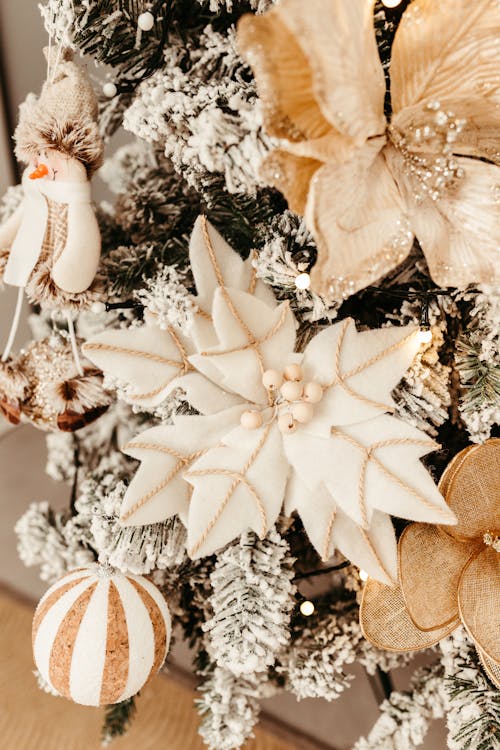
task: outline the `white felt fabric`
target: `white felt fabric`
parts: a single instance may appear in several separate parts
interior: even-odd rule
[[[281,508],[289,468],[283,454],[281,434],[275,423],[269,431],[267,426],[254,430],[246,430],[240,426],[224,437],[224,445],[213,448],[195,462],[185,476],[187,480],[194,488],[189,510],[188,533],[188,549],[193,559],[210,554],[249,528],[262,537],[274,523]]]
[[[178,457],[167,453],[171,450],[187,458],[191,455],[217,444],[222,437],[238,422],[245,405],[241,405],[212,416],[182,416],[175,418],[175,425],[154,427],[142,433],[125,446],[124,453],[141,461],[141,465],[128,488],[121,506],[121,524],[126,525],[144,525],[162,521],[177,514],[183,521],[187,522],[190,492],[189,486],[182,478],[191,461],[180,467]],[[128,515],[134,507],[138,507],[132,514]],[[148,500],[144,502],[146,495]]]
[[[48,212],[45,197],[68,206],[68,238],[72,237],[72,244],[68,247],[68,262],[64,259],[66,248],[59,259],[62,281],[80,287],[74,291],[82,291],[90,285],[94,275],[86,285],[82,287],[83,279],[88,280],[91,268],[96,269],[100,251],[100,237],[91,204],[90,182],[58,182],[45,179],[30,180],[28,174],[32,170],[28,169],[24,172],[22,184],[24,192],[23,211],[18,231],[12,245],[4,275],[5,283],[15,286],[25,286],[39,258],[46,230]],[[86,234],[81,235],[82,231],[89,233],[87,239]],[[74,252],[78,246],[78,253]]]
[[[375,509],[383,510],[397,516],[414,520],[442,523],[454,523],[454,517],[430,476],[418,459],[436,447],[433,441],[425,438],[422,432],[400,420],[388,415],[382,415],[377,418],[353,425],[340,428],[328,439],[310,435],[300,431],[284,436],[285,451],[290,462],[306,486],[312,491],[322,482],[346,514],[358,524],[363,524],[362,497],[365,501],[368,524]],[[360,494],[360,480],[365,454],[363,448],[373,449],[381,441],[389,441],[387,445],[375,449],[374,455],[393,476],[389,477],[371,458],[366,469],[366,479]],[[355,446],[351,440],[343,438],[343,434],[360,444]],[[409,443],[400,443],[407,440],[413,441]]]
[[[22,220],[24,209],[24,200],[21,203],[11,215],[0,227],[0,249],[6,249],[10,248],[19,229]]]
[[[306,380],[315,380],[325,386],[336,381],[335,356],[340,337],[344,334],[340,351],[340,374],[345,375],[356,368],[365,366],[361,373],[345,379],[346,386],[354,393],[349,392],[339,384],[335,384],[325,390],[322,401],[315,410],[315,416],[306,429],[313,434],[328,436],[331,425],[351,424],[375,417],[394,406],[390,394],[412,362],[420,345],[417,335],[411,336],[402,346],[397,344],[417,330],[415,326],[393,327],[358,333],[352,318],[335,324],[316,335],[308,345],[304,353],[303,366]],[[366,366],[372,358],[382,356],[383,356],[371,365]]]
[[[100,578],[89,602],[76,634],[71,662],[69,687],[71,696],[74,701],[84,705],[99,706],[106,652],[108,625],[108,599],[110,578]]]
[[[107,330],[93,337],[83,345],[83,353],[106,374],[111,376],[125,386],[129,403],[145,407],[154,407],[163,401],[167,395],[175,386],[175,378],[183,373],[183,361],[181,351],[170,333],[153,324],[148,324],[141,327],[115,330]],[[188,344],[182,339],[182,345]]]
[[[249,292],[252,281],[253,271],[250,257],[243,261],[239,255],[234,251],[212,225],[203,216],[199,216],[196,221],[191,236],[189,249],[190,263],[197,290],[196,303],[206,313],[211,313],[213,297],[221,279],[225,286]],[[271,306],[277,305],[274,296],[270,288],[258,279],[255,285],[255,296]],[[211,257],[204,235],[203,227],[205,223],[215,258]]]
[[[309,342],[303,357],[304,381],[318,382],[326,389],[310,423],[298,425],[295,433],[282,435],[275,421],[279,409],[272,412],[262,381],[262,369],[280,370],[301,358],[295,351],[295,321],[288,307],[278,304],[269,289],[254,283],[250,260],[242,261],[207,222],[208,244],[204,232],[204,219],[198,219],[191,239],[190,254],[198,295],[194,300],[206,314],[197,316],[191,329],[183,332],[190,362],[197,372],[180,377],[175,384],[185,388],[188,399],[203,416],[177,418],[174,425],[147,431],[127,446],[126,452],[142,462],[126,494],[122,508],[122,524],[143,525],[161,521],[177,513],[188,526],[188,552],[194,557],[211,554],[249,528],[263,535],[275,521],[284,498],[287,512],[296,507],[317,550],[327,558],[337,547],[381,581],[394,577],[396,558],[392,525],[384,513],[427,522],[453,523],[454,519],[419,458],[437,447],[424,433],[385,413],[393,407],[391,392],[413,360],[419,346],[415,327],[392,327],[359,333],[350,318],[328,327]],[[127,362],[121,373],[131,389],[143,384],[146,377],[157,383],[146,358],[139,365]],[[246,408],[261,411],[263,427],[248,431],[239,426],[240,415]],[[100,335],[111,344],[119,339],[145,342],[150,333],[131,330]],[[116,361],[94,359],[106,371],[118,372]],[[144,351],[156,352],[157,338],[146,343]],[[269,422],[273,422],[268,438],[258,446]],[[303,498],[296,499],[299,483]],[[255,352],[257,342],[262,361]]]
[[[208,357],[201,354],[195,355],[189,359],[197,369],[203,372],[206,360],[220,372],[219,384],[225,389],[238,393],[244,398],[258,404],[267,404],[267,393],[262,384],[262,371],[273,368],[282,369],[288,361],[288,354],[294,350],[295,338],[295,324],[293,316],[287,305],[281,305],[273,310],[250,294],[233,289],[227,289],[223,293],[219,288],[214,295],[212,314],[215,328],[220,344],[210,349]],[[249,332],[255,340],[260,341],[259,348],[263,363],[261,367],[257,353],[254,348],[249,347]],[[232,313],[232,306],[236,309],[242,322]]]
[[[100,231],[94,211],[90,203],[80,204],[69,203],[68,207],[67,228],[67,237],[64,250],[53,266],[51,275],[56,285],[61,289],[69,293],[81,293],[90,287],[98,269],[101,250],[101,240]]]
[[[338,506],[334,498],[324,485],[320,484],[311,490],[301,481],[297,474],[293,472],[287,486],[287,497],[284,510],[289,516],[294,510],[298,512],[310,541],[316,549],[321,558],[325,561],[332,557],[337,549],[348,559],[376,579],[388,584],[397,580],[397,547],[395,535],[391,520],[387,515],[374,511],[369,529],[364,530],[349,518]]]

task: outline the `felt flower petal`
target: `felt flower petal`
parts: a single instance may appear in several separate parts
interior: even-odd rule
[[[353,319],[347,319],[329,327],[315,336],[305,349],[303,364],[306,380],[315,380],[325,388],[322,400],[315,409],[314,417],[307,426],[307,431],[313,434],[329,436],[331,427],[363,421],[387,411],[391,411],[394,405],[391,393],[412,362],[420,346],[415,326],[391,327],[371,331],[357,332]]]
[[[496,0],[475,0],[473,4],[468,0],[414,0],[404,13],[395,36],[391,54],[391,97],[393,109],[396,113],[406,107],[431,100],[442,100],[452,94],[466,101],[486,96],[498,99],[498,39],[500,35],[500,9]]]
[[[275,423],[270,423],[258,429],[248,430],[238,427],[223,438],[222,445],[211,449],[201,456],[185,474],[185,479],[194,487],[189,511],[188,528],[188,552],[193,559],[213,553],[249,528],[262,538],[274,523],[281,509],[289,468],[283,454],[281,435]]]
[[[237,423],[245,406],[233,408],[212,416],[181,416],[176,418],[174,425],[154,427],[142,433],[128,443],[122,450],[128,455],[141,461],[141,465],[128,488],[122,503],[120,521],[124,526],[149,524],[163,521],[177,513],[185,523],[189,504],[190,489],[183,478],[183,472],[206,450],[215,443]]]
[[[353,563],[363,569],[376,579],[388,584],[397,580],[397,559],[395,534],[390,518],[383,513],[374,512],[369,530],[365,530],[353,522],[339,507],[324,485],[320,484],[312,491],[302,482],[296,473],[292,473],[287,486],[285,512],[289,514],[296,510],[301,519],[309,539],[321,557],[325,561],[331,558],[337,549]]]
[[[458,587],[458,597],[460,616],[472,638],[486,656],[500,665],[500,554],[489,546],[475,556],[471,558],[464,568]]]
[[[365,638],[378,647],[389,651],[402,652],[426,649],[441,640],[458,627],[459,623],[458,619],[448,625],[432,631],[421,631],[414,624],[406,608],[403,595],[399,586],[394,587],[385,585],[373,579],[368,579],[365,585],[360,610],[360,624]]]
[[[186,401],[201,414],[209,415],[225,410],[242,403],[242,399],[238,395],[225,391],[203,375],[197,372],[191,372],[177,380],[176,386],[184,391],[186,395]]]
[[[323,482],[343,511],[356,523],[368,530],[375,509],[400,517],[445,524],[455,522],[454,516],[442,498],[429,474],[418,459],[435,448],[436,444],[417,429],[398,419],[387,415],[383,415],[368,421],[332,430],[331,438],[323,438],[310,435],[299,429],[294,433],[283,436],[284,446],[289,462],[310,490],[314,490],[318,483]]]
[[[153,407],[162,402],[175,385],[176,378],[187,373],[191,368],[187,358],[190,352],[189,343],[181,334],[173,329],[164,330],[153,324],[135,328],[106,330],[89,339],[82,347],[84,354],[105,373],[125,385],[127,402],[144,407]]]
[[[398,544],[400,583],[408,611],[412,620],[420,630],[433,630],[458,619],[458,586],[462,570],[472,553],[470,545],[466,543],[460,543],[436,527],[428,524],[412,524],[404,530]],[[432,606],[429,606],[429,598],[432,589]]]
[[[218,288],[215,294],[212,312],[215,329],[220,343],[209,350],[193,356],[189,360],[198,370],[203,372],[206,361],[209,368],[216,367],[220,374],[217,381],[221,387],[239,394],[244,398],[257,404],[267,404],[267,393],[262,384],[262,373],[269,368],[281,369],[288,362],[295,345],[295,322],[287,302],[273,309],[251,295],[234,289]],[[211,377],[211,370],[207,370],[207,375]]]
[[[330,161],[316,171],[312,180],[305,215],[305,219],[318,244],[318,258],[311,272],[311,285],[318,293],[341,298],[352,294],[383,276],[399,264],[407,255],[413,245],[413,235],[406,216],[406,207],[397,185],[387,165],[383,154],[378,153],[384,144],[384,138],[376,138],[357,152],[352,159],[341,164]]]
[[[240,289],[254,294],[271,306],[276,306],[274,296],[270,288],[261,281],[256,279],[254,269],[251,262],[251,258],[244,260],[234,251],[204,216],[199,216],[196,221],[191,236],[189,250],[190,263],[196,285],[197,293],[195,300],[202,313],[210,319],[213,297],[216,290],[220,285]]]
[[[500,464],[500,439],[494,438],[481,445],[477,445],[459,454],[456,461],[452,462],[452,473],[448,474],[446,498],[449,505],[459,519],[457,524],[446,531],[459,539],[482,539],[483,534],[489,530],[495,532],[500,526],[500,511],[498,497],[498,480]]]

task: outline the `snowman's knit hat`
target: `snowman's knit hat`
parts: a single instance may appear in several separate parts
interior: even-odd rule
[[[30,94],[20,108],[19,122],[14,135],[16,146],[16,156],[20,161],[29,162],[41,151],[48,149],[54,149],[80,161],[85,167],[89,176],[102,164],[103,146],[97,123],[98,106],[96,97],[85,70],[72,62],[72,51],[68,49],[60,51],[52,49],[50,55],[52,65],[57,64],[56,74],[53,79],[44,83],[39,97]],[[49,55],[48,50],[44,50],[46,57]]]

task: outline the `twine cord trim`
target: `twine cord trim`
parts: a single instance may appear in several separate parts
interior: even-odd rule
[[[434,441],[428,440],[420,440],[408,438],[398,438],[379,441],[368,447],[364,445],[356,439],[337,428],[331,428],[332,436],[341,438],[362,451],[363,455],[359,481],[358,500],[362,521],[362,525],[365,529],[369,527],[366,504],[366,471],[371,460],[386,476],[411,495],[417,499],[430,509],[443,515],[448,515],[444,510],[434,505],[420,493],[387,468],[375,454],[378,449],[400,445],[413,445],[434,448],[438,447]]]
[[[152,443],[131,442],[124,446],[128,449],[138,449],[155,451],[167,454],[177,459],[177,463],[174,466],[168,473],[165,478],[144,495],[125,513],[121,515],[120,521],[126,521],[138,511],[142,507],[166,487],[185,466],[189,466],[198,458],[206,452],[206,449],[195,452],[186,456],[175,450],[164,446]]]
[[[242,318],[235,306],[225,286],[223,277],[219,266],[208,230],[206,217],[202,217],[202,231],[208,254],[212,264],[221,293],[231,315],[241,328],[247,339],[247,344],[242,346],[222,351],[212,352],[201,352],[202,356],[218,356],[245,351],[251,349],[253,350],[256,356],[261,374],[264,372],[264,361],[260,346],[274,336],[277,332],[284,324],[289,307],[288,303],[284,304],[280,318],[266,335],[260,339],[256,338],[253,333]],[[249,291],[255,288],[256,280],[254,280],[255,273],[252,273],[249,286]],[[272,402],[269,392],[267,395],[270,406]]]
[[[175,345],[180,355],[180,360],[171,359],[155,353],[143,351],[115,345],[92,342],[85,343],[83,347],[84,351],[103,351],[118,354],[122,354],[147,360],[171,367],[176,368],[176,373],[166,381],[151,391],[143,393],[127,394],[129,399],[134,400],[140,400],[153,397],[160,393],[176,378],[186,374],[193,369],[187,357],[187,353],[178,336],[174,330],[169,327],[167,331],[172,341]]]
[[[222,475],[232,478],[233,480],[226,494],[220,503],[214,515],[207,525],[201,536],[189,551],[191,557],[199,550],[218,521],[238,486],[243,483],[246,486],[256,503],[262,522],[261,536],[264,536],[267,530],[267,518],[264,505],[261,498],[250,483],[246,476],[249,470],[254,463],[268,439],[269,435],[271,431],[272,423],[269,423],[263,430],[261,437],[258,444],[250,456],[240,472],[223,469],[212,469],[198,470],[195,472],[186,472],[185,477],[196,476]]]
[[[400,340],[348,371],[342,373],[341,360],[344,340],[350,322],[346,319],[342,328],[338,338],[334,358],[334,379],[323,387],[327,389],[338,385],[349,395],[365,404],[386,411],[384,412],[394,413],[394,408],[386,404],[372,400],[355,390],[346,382],[355,376],[368,369],[394,351],[402,347],[415,336],[415,332],[413,331]]]
[[[324,542],[322,558],[325,562],[329,557],[329,553],[334,523],[336,518],[337,512],[337,508],[334,508],[330,516],[327,526]]]

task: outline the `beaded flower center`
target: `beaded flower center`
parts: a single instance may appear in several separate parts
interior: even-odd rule
[[[453,152],[455,142],[466,125],[466,119],[456,117],[454,113],[443,109],[439,101],[435,100],[428,103],[422,121],[409,127],[403,134],[392,124],[388,126],[388,135],[395,147],[399,150],[403,157],[406,171],[413,180],[416,200],[420,202],[427,198],[437,202],[445,192],[455,188],[465,175]]]
[[[313,381],[303,383],[303,370],[298,364],[291,364],[286,366],[282,372],[275,370],[266,370],[262,376],[262,382],[268,393],[272,412],[271,420],[276,420],[280,431],[285,434],[289,434],[295,431],[300,424],[304,424],[310,421],[314,415],[314,405],[321,401],[323,394],[323,387],[318,383]],[[261,411],[255,410],[242,412],[240,424],[247,429],[258,429],[264,422],[264,417]]]

